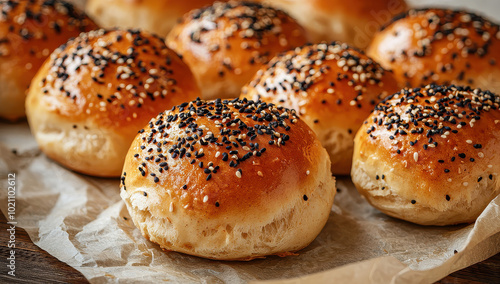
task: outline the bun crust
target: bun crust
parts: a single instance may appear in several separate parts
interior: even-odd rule
[[[98,28],[95,24],[81,12],[68,3],[60,0],[50,1],[21,1],[16,0],[12,1],[0,1],[0,51],[0,102],[0,117],[13,121],[25,117],[24,105],[26,96],[26,92],[34,75],[52,51],[72,37],[76,37],[79,33]]]
[[[236,260],[247,260],[267,255],[280,254],[301,249],[309,244],[321,231],[329,215],[335,193],[335,182],[330,172],[330,161],[311,129],[291,111],[271,105],[236,100],[230,101],[196,101],[185,103],[152,119],[132,143],[123,170],[121,193],[134,222],[145,237],[165,249],[213,259]]]
[[[258,0],[260,1],[283,10],[295,19],[306,29],[310,41],[317,43],[324,41],[339,41],[347,43],[358,48],[365,49],[369,44],[374,33],[385,23],[395,16],[406,11],[408,8],[405,0],[359,0],[355,1],[335,0]]]
[[[314,131],[328,152],[332,163],[332,173],[337,174],[350,174],[351,166],[354,135],[363,122],[380,100],[399,90],[397,83],[393,76],[361,52],[345,44],[335,43],[323,44],[307,45],[279,55],[274,58],[256,74],[252,81],[242,89],[242,97],[255,101],[261,100],[295,110],[299,115]]]
[[[181,55],[186,63],[190,66],[206,99],[238,97],[242,86],[248,82],[259,68],[278,53],[306,43],[305,32],[294,20],[282,11],[255,3],[231,1],[227,3],[216,2],[211,6],[192,11],[184,16],[182,21],[171,31],[167,38],[167,45]]]
[[[187,1],[165,0],[89,0],[86,4],[86,11],[98,24],[104,28],[113,28],[118,27],[123,29],[130,28],[144,30],[158,35],[164,38],[172,28],[183,15],[191,10],[212,4],[215,0],[191,0]]]
[[[418,87],[433,83],[447,85],[453,84],[464,85],[489,90],[493,92],[500,92],[500,84],[497,79],[500,75],[500,33],[499,26],[475,14],[466,12],[440,9],[423,9],[419,10],[411,10],[407,13],[396,18],[375,36],[366,53],[388,69],[392,69],[402,86]]]
[[[168,49],[161,39],[144,32],[119,30],[108,31],[98,30],[83,34],[57,49],[42,67],[34,79],[26,103],[28,119],[33,133],[40,147],[48,156],[69,168],[87,174],[99,176],[119,176],[129,146],[136,134],[150,118],[162,111],[182,102],[196,98],[200,93],[188,68],[175,53]]]
[[[406,89],[388,98],[379,104],[356,135],[352,173],[352,179],[359,192],[364,195],[372,205],[388,215],[422,225],[447,225],[474,222],[489,202],[500,193],[500,181],[498,175],[500,171],[500,97],[490,92],[454,86],[446,87],[432,85],[421,89]]]

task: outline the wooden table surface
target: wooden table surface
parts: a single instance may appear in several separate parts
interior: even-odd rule
[[[6,232],[9,227],[3,214],[0,214],[0,255],[2,265],[0,271],[0,283],[89,283],[82,274],[66,264],[60,261],[35,245],[32,242],[26,232],[20,228],[16,228],[16,278],[12,277],[7,274],[7,268],[4,264],[9,254],[10,249],[7,247],[9,236]],[[500,283],[500,253],[484,261],[454,273],[437,282],[442,284],[481,283]]]

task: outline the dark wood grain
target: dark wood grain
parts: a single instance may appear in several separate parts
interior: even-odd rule
[[[16,233],[16,277],[12,277],[7,274],[6,259],[9,255],[10,250],[7,245],[10,236],[5,232],[9,227],[4,216],[0,213],[0,256],[2,260],[0,279],[0,283],[89,283],[82,274],[66,264],[60,261],[35,245],[32,242],[24,229],[17,228]],[[500,283],[500,253],[489,259],[454,273],[437,282],[441,284],[487,283]]]
[[[0,250],[1,266],[0,283],[89,283],[83,275],[71,267],[52,256],[32,243],[26,231],[20,228],[16,228],[16,246],[15,250],[16,260],[16,278],[7,274],[8,269],[5,264],[10,252],[10,248],[8,248],[9,235],[6,230],[10,227],[2,213],[0,216]]]

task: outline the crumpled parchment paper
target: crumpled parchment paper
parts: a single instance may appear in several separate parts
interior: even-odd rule
[[[338,178],[337,185],[339,190],[327,224],[316,240],[297,255],[284,258],[274,256],[248,262],[231,262],[208,260],[173,252],[164,252],[156,245],[144,239],[131,221],[125,206],[119,196],[119,180],[88,177],[69,171],[49,159],[38,150],[25,123],[13,124],[0,123],[0,210],[7,215],[7,173],[16,173],[17,192],[16,199],[16,219],[18,226],[25,229],[35,244],[79,271],[92,283],[109,283],[130,281],[147,283],[165,281],[177,282],[242,283],[265,280],[287,283],[311,283],[340,281],[346,283],[432,283],[455,271],[490,257],[500,251],[500,196],[493,200],[474,224],[443,227],[424,227],[391,218],[371,207],[357,192],[348,178]]]
[[[26,123],[10,124],[0,122],[0,210],[7,215],[7,173],[16,173],[16,220],[19,226],[26,230],[34,243],[54,256],[78,270],[92,283],[111,283],[118,282],[157,283],[162,281],[179,282],[240,283],[265,281],[273,283],[432,283],[455,271],[476,263],[500,252],[500,196],[491,202],[474,224],[443,227],[423,227],[388,217],[373,208],[360,197],[348,178],[337,178],[338,193],[327,224],[315,241],[296,256],[281,258],[275,256],[248,262],[229,262],[208,260],[172,252],[165,253],[156,245],[144,239],[130,220],[128,213],[119,196],[119,181],[114,179],[102,179],[85,176],[67,170],[45,157],[37,148]],[[464,0],[408,0],[410,4],[421,6],[468,6],[499,21],[500,2],[493,0],[468,1]],[[71,0],[82,7],[85,0]]]

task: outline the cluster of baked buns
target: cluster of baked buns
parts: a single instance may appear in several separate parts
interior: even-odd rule
[[[0,1],[0,117],[14,121],[26,115],[33,134],[44,154],[62,165],[79,173],[101,177],[120,177],[120,193],[136,226],[145,237],[165,249],[213,259],[246,260],[272,255],[286,256],[305,247],[317,237],[329,218],[336,190],[334,175],[350,175],[355,186],[372,205],[388,215],[419,224],[442,225],[474,222],[489,202],[500,193],[500,96],[494,93],[500,91],[500,30],[498,25],[473,13],[441,9],[409,9],[404,1],[375,0],[350,3],[343,1],[218,1],[88,0],[87,15],[63,0]]]

